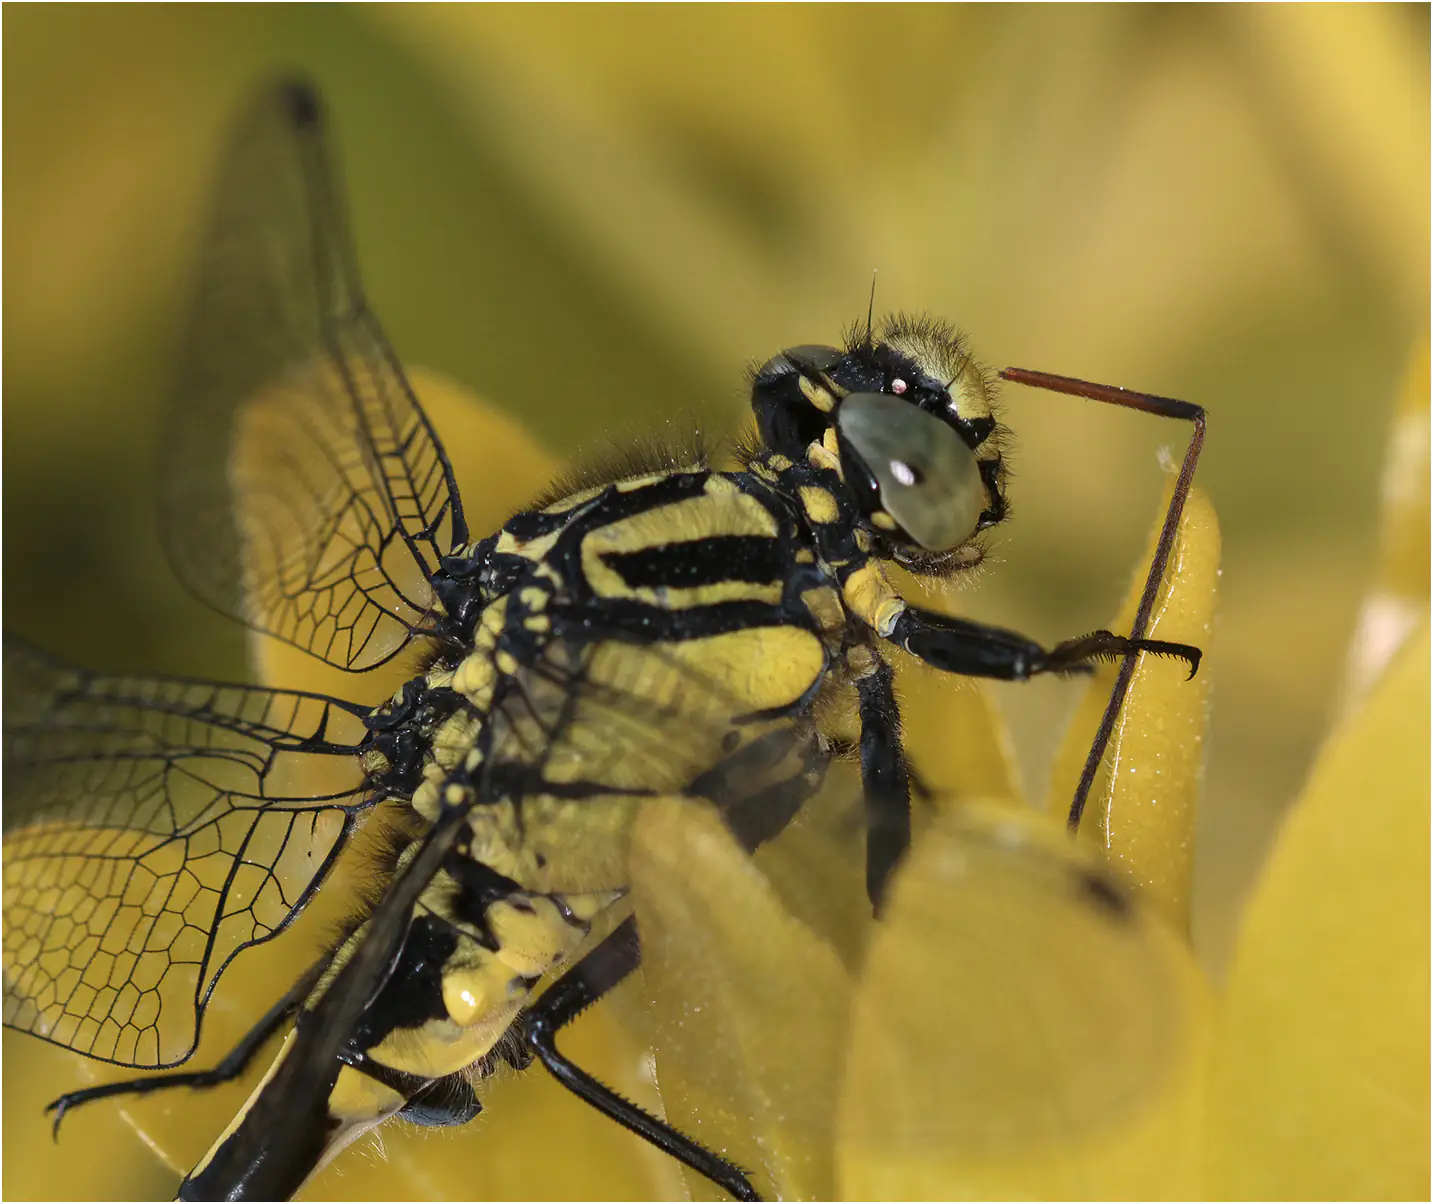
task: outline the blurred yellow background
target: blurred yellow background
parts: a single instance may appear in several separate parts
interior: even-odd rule
[[[1227,957],[1233,916],[1333,714],[1357,607],[1375,565],[1379,470],[1398,385],[1428,324],[1428,10],[1422,6],[646,8],[7,7],[4,14],[5,626],[87,665],[234,676],[245,673],[241,632],[182,593],[160,556],[150,505],[157,417],[210,173],[227,124],[248,90],[282,69],[311,74],[329,99],[370,296],[402,358],[442,370],[516,415],[557,454],[684,410],[727,432],[743,417],[743,366],[792,343],[830,341],[863,310],[874,270],[878,309],[930,310],[961,325],[986,363],[1043,369],[1188,399],[1208,407],[1211,432],[1199,479],[1220,512],[1226,558],[1211,672],[1214,713],[1196,886],[1196,944],[1216,975]],[[1004,413],[1016,436],[1011,523],[965,601],[971,613],[1051,642],[1109,621],[1161,493],[1160,448],[1183,449],[1185,428],[1080,402],[1007,388]],[[57,1063],[5,1036],[6,1195],[162,1195],[174,1188],[167,1171],[121,1185],[72,1146],[50,1147],[26,1086]],[[1042,682],[999,689],[1035,798],[1075,688]]]

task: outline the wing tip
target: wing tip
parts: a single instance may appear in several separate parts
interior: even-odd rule
[[[313,83],[301,78],[290,78],[279,81],[275,89],[279,103],[296,128],[315,130],[322,126],[323,111],[318,92]]]

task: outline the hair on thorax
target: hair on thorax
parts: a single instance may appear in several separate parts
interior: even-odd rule
[[[581,450],[573,461],[564,467],[531,503],[529,509],[540,510],[575,494],[624,480],[666,472],[703,471],[711,466],[712,450],[695,415],[686,414],[666,420],[662,429],[623,436],[608,436],[604,443]]]

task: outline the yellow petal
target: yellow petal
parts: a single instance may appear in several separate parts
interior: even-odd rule
[[[1356,705],[1407,637],[1428,613],[1430,569],[1429,449],[1430,429],[1429,348],[1426,336],[1410,357],[1389,436],[1381,485],[1380,562],[1375,580],[1363,602],[1349,658],[1346,706]]]
[[[945,805],[955,801],[977,798],[1023,799],[1024,795],[1010,732],[985,683],[942,673],[902,656],[895,664],[905,749],[921,785]]]
[[[117,1108],[100,1101],[66,1119],[58,1142],[51,1141],[51,1117],[44,1114],[44,1107],[60,1093],[85,1087],[93,1083],[92,1064],[72,1053],[9,1030],[4,1035],[3,1133],[10,1154],[4,1162],[6,1196],[17,1199],[105,1199],[121,1195],[153,1199],[169,1198],[177,1181],[175,1171],[156,1158]]]
[[[1426,626],[1403,650],[1362,708],[1329,737],[1302,798],[1287,818],[1243,919],[1216,1052],[1210,1111],[1211,1190],[1221,1198],[1414,1199],[1429,1195],[1429,646]]]
[[[841,1195],[847,1198],[1175,1198],[1198,1195],[1199,1116],[1207,1023],[1203,983],[1184,943],[1154,911],[1111,884],[1095,851],[1070,841],[1059,823],[991,804],[940,815],[897,875],[888,912],[874,936],[854,1006],[852,1046],[842,1098],[838,1152]]]
[[[1206,494],[1195,488],[1188,498],[1147,634],[1151,638],[1195,645],[1207,653],[1193,681],[1182,661],[1142,655],[1087,801],[1080,833],[1101,843],[1113,869],[1145,894],[1183,933],[1188,931],[1196,799],[1202,774],[1213,657],[1209,656],[1219,571],[1220,540],[1217,518]],[[1099,667],[1073,719],[1052,773],[1048,808],[1054,816],[1064,817],[1119,668],[1117,664]],[[1130,629],[1164,514],[1163,505],[1148,548],[1111,630],[1124,633]]]

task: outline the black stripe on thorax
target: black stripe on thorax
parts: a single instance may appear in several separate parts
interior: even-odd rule
[[[583,642],[607,639],[642,644],[704,638],[757,627],[796,625],[810,630],[809,616],[793,615],[780,606],[745,600],[721,602],[685,610],[674,611],[628,599],[601,599],[580,606],[554,608],[552,613],[557,633],[561,638]]]
[[[509,520],[504,529],[520,540],[529,540],[566,528],[568,533],[577,533],[578,537],[595,528],[625,519],[648,509],[702,495],[711,472],[676,472],[636,489],[620,490],[615,484],[588,501],[572,509],[550,514],[533,511],[521,513]]]
[[[651,510],[702,496],[713,472],[675,473],[635,489],[620,490],[614,486],[581,509],[566,526],[547,559],[575,598],[584,599],[589,596],[581,565],[581,544],[588,534],[602,527],[616,524]],[[645,551],[613,554],[613,559],[644,557]],[[661,574],[661,567],[644,567],[634,563],[634,571]],[[698,579],[679,583],[662,580],[654,584],[695,586],[701,583]],[[699,545],[700,540],[682,541]]]
[[[786,561],[778,540],[767,536],[751,535],[719,535],[654,546],[631,552],[603,554],[602,561],[619,574],[628,588],[695,588],[730,581],[763,584],[779,580],[784,576]]]

